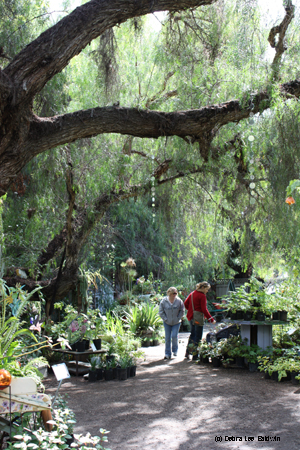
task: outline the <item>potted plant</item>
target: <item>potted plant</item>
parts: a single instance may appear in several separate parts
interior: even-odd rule
[[[241,286],[234,291],[230,291],[228,296],[225,298],[226,302],[226,306],[230,316],[232,320],[244,320],[244,312],[250,309],[250,298],[249,293],[246,292],[244,286]]]
[[[100,356],[96,357],[98,358],[97,367],[96,365],[97,380],[103,380],[103,375],[105,366],[105,362],[102,360]]]
[[[115,359],[115,353],[114,355],[115,349],[115,345],[114,340],[113,342],[109,342],[107,345],[106,352],[106,362],[111,361]]]
[[[268,374],[267,378],[271,378],[276,381],[286,381],[291,379],[291,372],[296,371],[300,371],[300,359],[297,357],[278,356],[274,353],[271,355],[264,355],[258,358],[259,364],[259,370],[264,372]]]
[[[199,344],[197,351],[197,354],[198,352],[200,358],[200,362],[207,363],[209,362],[209,357],[210,347],[208,343],[205,339],[202,339],[202,340]]]
[[[189,354],[193,355],[192,356],[193,361],[194,360],[198,360],[198,349],[197,344],[195,344],[192,342],[191,341],[188,345],[188,350]]]
[[[123,357],[124,358],[120,358],[119,363],[120,368],[119,368],[118,372],[119,378],[119,380],[127,380],[127,372],[128,362],[127,358]]]
[[[263,356],[263,352],[261,348],[259,346],[255,345],[250,345],[252,346],[246,346],[246,348],[244,351],[243,355],[246,360],[247,360],[248,366],[250,372],[254,372],[257,371],[259,364],[258,358],[259,356]]]
[[[111,366],[111,361],[106,361],[104,372],[104,377],[105,381],[109,381],[113,380],[113,370]]]
[[[218,342],[213,342],[211,345],[210,352],[210,356],[212,361],[213,367],[219,367],[221,366],[222,348],[222,342],[220,341]]]
[[[90,360],[90,365],[88,381],[90,382],[94,382],[97,381],[97,374],[96,370],[99,363],[98,357],[92,357]]]
[[[159,341],[157,333],[153,332],[152,337],[152,345],[155,346],[159,345]]]
[[[151,337],[145,337],[144,339],[143,337],[142,346],[145,347],[150,347],[151,343]]]
[[[246,347],[247,349],[247,340],[242,340],[240,336],[233,336],[228,339],[228,343],[227,349],[228,357],[231,358],[235,359],[236,365],[239,367],[244,367],[244,355],[243,357]]]

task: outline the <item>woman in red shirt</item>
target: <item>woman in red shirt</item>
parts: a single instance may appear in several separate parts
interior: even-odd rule
[[[193,318],[193,305],[195,311],[199,311],[203,313],[204,317],[211,323],[215,323],[215,321],[207,309],[207,302],[206,295],[209,290],[211,286],[208,282],[201,282],[196,285],[196,290],[189,294],[187,298],[184,303],[185,307],[187,310],[187,319],[190,321],[191,331],[185,357],[189,358],[189,344],[193,343],[194,345],[198,345],[202,338],[203,332],[203,325],[194,323]]]

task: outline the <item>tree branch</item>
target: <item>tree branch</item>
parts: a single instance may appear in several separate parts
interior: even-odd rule
[[[234,100],[216,105],[209,106],[196,110],[169,112],[154,111],[112,106],[79,111],[50,118],[41,118],[35,117],[31,125],[27,144],[31,149],[35,149],[34,156],[49,149],[75,140],[106,133],[116,133],[144,138],[157,138],[163,136],[178,136],[183,138],[191,137],[193,142],[201,140],[204,135],[229,123],[239,121],[249,117],[251,111],[255,114],[270,108],[271,96],[268,91],[264,90],[256,94],[253,98],[254,109],[250,110],[250,101],[245,94],[245,101]],[[282,84],[280,88],[283,97],[293,96],[299,98],[300,94],[300,80],[295,80],[291,82]]]
[[[175,11],[214,3],[216,0],[112,0],[93,0],[75,9],[71,14],[62,19],[55,25],[44,32],[21,51],[4,70],[14,86],[15,90],[15,101],[17,105],[25,98],[32,99],[45,85],[52,77],[63,70],[72,58],[78,54],[93,40],[102,34],[108,29],[129,19],[158,11]]]
[[[275,55],[273,60],[272,65],[273,76],[274,80],[278,80],[279,74],[279,68],[281,60],[283,54],[287,49],[286,45],[284,44],[284,40],[287,29],[294,16],[295,7],[292,4],[291,0],[287,0],[287,3],[285,7],[286,14],[280,25],[274,26],[271,30],[269,34],[268,40],[272,48],[275,48]],[[275,38],[277,34],[279,34],[277,44]]]

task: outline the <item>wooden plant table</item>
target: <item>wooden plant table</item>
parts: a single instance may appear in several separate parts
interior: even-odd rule
[[[69,350],[57,349],[51,349],[55,352],[58,352],[64,354],[70,355],[74,357],[75,361],[75,373],[78,377],[79,373],[80,366],[84,365],[85,368],[87,368],[91,365],[85,364],[80,361],[80,357],[84,356],[97,355],[106,353],[106,350],[102,349],[98,350],[86,350],[85,352],[81,352]],[[73,361],[69,361],[68,364],[73,363]],[[70,372],[73,372],[72,368],[70,368]]]

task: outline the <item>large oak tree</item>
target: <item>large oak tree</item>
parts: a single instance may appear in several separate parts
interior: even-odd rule
[[[134,137],[151,138],[178,136],[188,143],[197,145],[204,162],[203,166],[189,170],[189,174],[203,171],[209,158],[217,159],[238,142],[234,138],[221,149],[212,145],[213,140],[221,128],[230,123],[236,123],[271,107],[271,86],[276,84],[282,98],[300,98],[300,79],[279,84],[279,71],[282,55],[286,49],[284,41],[287,28],[293,18],[294,8],[291,2],[287,2],[283,22],[270,30],[269,43],[276,50],[268,86],[250,96],[247,91],[241,100],[229,100],[224,103],[211,105],[197,109],[168,112],[136,108],[126,108],[119,105],[93,108],[50,117],[38,117],[33,111],[33,104],[36,97],[53,77],[64,69],[73,57],[79,54],[90,42],[110,29],[132,18],[159,11],[173,12],[213,4],[216,0],[92,0],[65,17],[24,48],[0,73],[0,195],[5,194],[20,172],[36,155],[61,145],[70,143],[76,140],[106,133],[117,133]],[[69,203],[66,225],[62,230],[49,244],[38,260],[41,270],[49,260],[65,250],[62,256],[62,265],[58,276],[48,284],[44,291],[47,299],[62,298],[76,283],[79,253],[94,226],[103,216],[111,204],[126,198],[139,195],[150,189],[150,183],[143,185],[133,185],[104,194],[95,200],[92,217],[83,209],[78,208],[74,219],[74,209],[76,194],[72,181],[72,165],[70,161],[67,179]],[[184,170],[168,175],[169,161],[161,158],[153,175],[158,185],[186,175]]]

